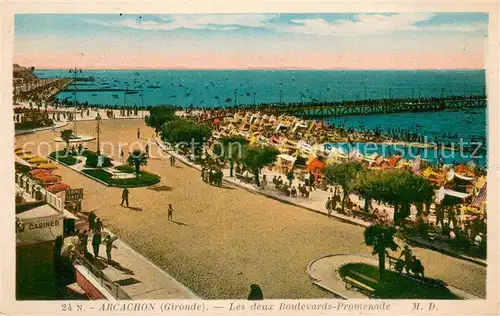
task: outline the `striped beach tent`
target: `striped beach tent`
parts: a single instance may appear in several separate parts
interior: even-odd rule
[[[481,207],[481,204],[486,201],[487,197],[487,183],[480,189],[479,193],[474,200],[471,205],[471,206],[476,207]]]

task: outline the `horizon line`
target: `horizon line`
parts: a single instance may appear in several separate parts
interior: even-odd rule
[[[316,71],[330,71],[334,70],[343,71],[347,70],[352,71],[428,71],[449,71],[466,70],[470,71],[477,70],[487,70],[484,68],[321,68],[299,67],[262,67],[232,68],[220,68],[176,67],[171,67],[151,68],[147,67],[127,68],[103,68],[81,67],[76,67],[89,70],[105,70],[122,71],[145,70],[195,70],[199,71],[202,70],[206,71],[227,70],[233,70],[237,71],[248,70],[293,70]],[[67,70],[72,67],[40,67],[42,68],[35,67],[35,70]],[[29,67],[27,66],[22,66],[17,63],[13,63],[21,66],[22,67]]]

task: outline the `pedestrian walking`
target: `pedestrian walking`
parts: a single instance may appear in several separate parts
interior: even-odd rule
[[[262,290],[259,285],[255,284],[251,284],[250,287],[249,296],[248,294],[247,300],[262,300],[264,299]]]
[[[124,203],[126,203],[126,207],[129,207],[129,199],[128,201],[129,194],[129,190],[126,188],[124,188],[122,192],[122,198],[121,205],[122,207]]]
[[[94,231],[99,233],[101,232],[103,228],[103,224],[100,219],[101,218],[97,218],[95,223],[94,226]]]
[[[104,240],[106,247],[106,254],[108,263],[110,263],[112,260],[111,253],[113,245],[113,243],[116,239],[116,237],[113,237],[109,234]]]
[[[88,216],[89,228],[91,230],[93,230],[95,225],[96,216],[94,212],[92,211],[91,211]]]
[[[140,130],[138,127],[137,132],[137,137],[139,140],[140,136]]]
[[[81,245],[83,252],[85,256],[88,252],[87,246],[88,244],[88,239],[87,230],[84,230],[82,234],[79,237]]]
[[[102,239],[101,233],[99,232],[95,232],[92,239],[92,243],[94,255],[94,256],[97,260],[99,253],[99,249]]]
[[[123,149],[120,149],[120,160],[123,164],[124,162],[124,154]]]
[[[332,210],[332,202],[331,197],[328,197],[326,203],[325,201],[325,206],[328,214],[328,218],[332,217],[331,216]]]
[[[172,204],[169,204],[168,212],[167,217],[170,222],[172,220],[172,216],[173,212]]]
[[[145,150],[147,157],[149,157],[149,142],[147,145],[146,143]]]

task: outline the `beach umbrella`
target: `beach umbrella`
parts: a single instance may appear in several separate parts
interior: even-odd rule
[[[42,169],[56,169],[59,167],[56,164],[52,163],[43,163],[39,165],[38,164],[37,168]]]
[[[22,149],[16,149],[15,152],[17,155],[25,154],[26,153],[30,153],[30,151],[27,151],[21,148]]]
[[[57,183],[53,185],[47,187],[46,190],[52,193],[57,193],[71,189],[71,186],[67,185],[69,184],[61,183]]]
[[[34,155],[28,154],[23,154],[17,157],[21,158],[19,159],[27,160],[27,161],[35,157]]]
[[[36,169],[29,171],[29,175],[32,177],[36,176],[34,175],[43,174],[51,174],[51,171],[46,169]]]
[[[45,158],[41,157],[36,156],[38,157],[34,157],[28,160],[29,163],[35,163],[33,164],[41,163],[45,163],[49,161]]]
[[[217,118],[213,120],[213,124],[216,125],[217,125],[221,123],[220,119]]]
[[[57,183],[61,181],[61,177],[56,175],[42,174],[40,174],[38,178],[37,176],[36,178],[40,183],[45,184],[50,184]]]

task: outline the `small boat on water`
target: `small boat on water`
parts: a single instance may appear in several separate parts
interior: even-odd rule
[[[147,88],[157,89],[162,88],[158,85],[151,85],[147,86]]]
[[[118,98],[120,97],[116,94],[113,94],[112,97],[114,98]]]
[[[96,96],[98,95],[94,93],[93,95],[92,93],[92,96]]]

